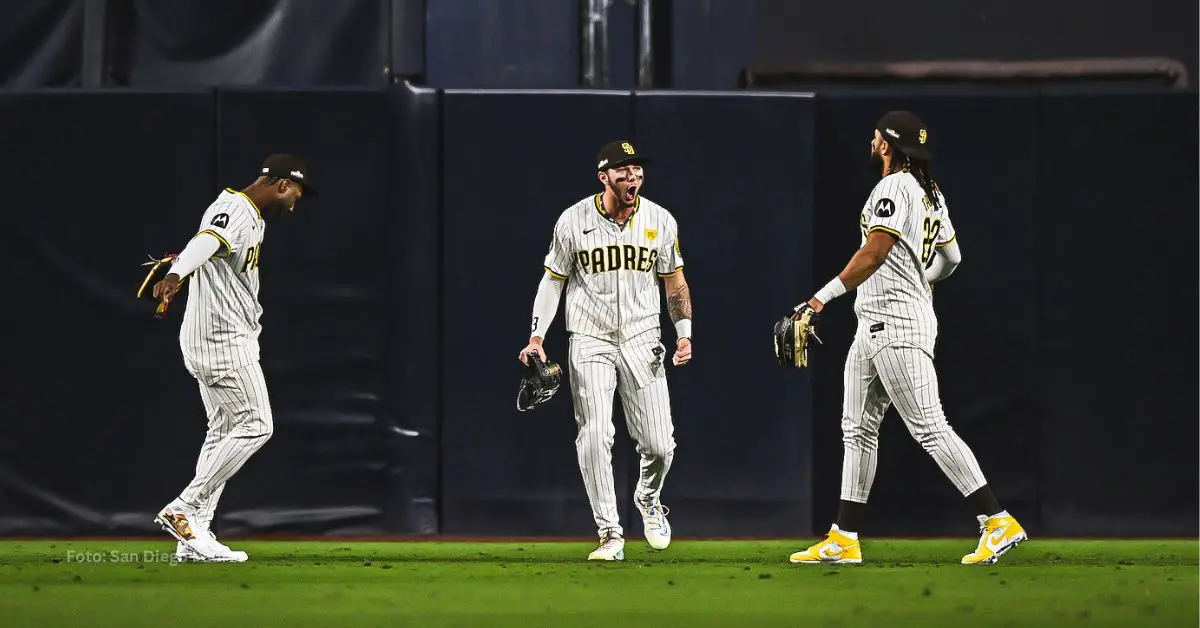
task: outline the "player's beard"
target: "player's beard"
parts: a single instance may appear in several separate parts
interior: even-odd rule
[[[883,156],[876,150],[872,148],[869,161],[869,166],[873,174],[878,175],[883,175],[884,161]]]
[[[268,204],[265,208],[264,216],[268,218],[277,218],[285,216],[289,213],[289,203],[283,199],[278,199]]]

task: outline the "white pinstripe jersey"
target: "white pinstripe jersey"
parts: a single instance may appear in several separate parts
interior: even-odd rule
[[[940,206],[935,209],[914,176],[906,172],[898,172],[883,178],[874,188],[860,215],[860,225],[863,246],[870,231],[882,230],[898,238],[881,267],[857,289],[855,312],[859,320],[860,332],[873,328],[887,340],[913,343],[931,353],[936,340],[938,324],[933,308],[931,293],[923,271],[932,261],[937,248],[950,243],[956,236],[943,195],[938,191]]]
[[[678,271],[684,265],[679,246],[677,221],[664,207],[639,196],[633,212],[623,227],[609,218],[603,207],[601,193],[583,199],[563,212],[557,222],[543,267],[554,276],[566,279],[566,324],[568,332],[619,342],[659,327],[662,308],[659,283],[656,276],[666,276]]]
[[[212,234],[222,242],[217,254],[199,267],[194,273],[180,332],[180,346],[189,367],[209,376],[217,376],[259,359],[258,340],[262,307],[258,301],[259,285],[259,257],[266,226],[259,210],[243,193],[228,189],[220,194],[204,213],[198,232]]]

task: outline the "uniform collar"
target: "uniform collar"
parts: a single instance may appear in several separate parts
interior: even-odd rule
[[[639,196],[635,197],[635,207],[623,225],[615,220],[608,214],[603,205],[603,193],[598,193],[593,198],[595,207],[602,218],[610,223],[622,228],[631,226],[633,222],[634,216],[639,212],[641,197]]]
[[[242,197],[254,210],[258,216],[259,220],[263,220],[261,212],[257,206],[247,195],[240,191],[235,190],[231,188],[226,188],[226,191],[232,194],[238,195]]]

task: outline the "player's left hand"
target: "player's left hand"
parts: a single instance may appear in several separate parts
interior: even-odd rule
[[[692,356],[692,344],[690,338],[682,338],[677,340],[677,347],[673,357],[673,364],[676,366],[684,366],[689,362]]]
[[[168,271],[178,255],[169,253],[157,260],[151,256],[149,261],[143,263],[143,267],[150,267],[137,292],[137,298],[156,301],[158,305],[155,312],[156,318],[163,318],[172,299],[181,288],[186,279],[183,279],[177,274]]]
[[[174,296],[179,290],[181,283],[179,275],[174,273],[170,273],[162,280],[155,284],[153,291],[153,296],[160,300],[161,307],[165,311]]]
[[[803,313],[806,306],[819,314],[824,309],[824,304],[814,296],[808,301],[795,307],[794,312],[792,316],[793,320],[799,320]]]

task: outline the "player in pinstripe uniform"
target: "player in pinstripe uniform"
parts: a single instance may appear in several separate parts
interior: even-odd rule
[[[641,457],[640,475],[633,498],[642,515],[646,540],[653,549],[664,549],[670,544],[671,530],[660,494],[675,451],[670,403],[664,365],[665,351],[660,338],[661,301],[657,278],[662,278],[677,339],[671,363],[681,367],[691,360],[691,297],[683,272],[676,220],[665,208],[641,196],[646,161],[629,142],[611,142],[597,156],[597,173],[604,191],[583,199],[563,212],[557,222],[534,303],[529,344],[518,356],[524,362],[528,352],[535,352],[544,360],[543,338],[557,311],[564,285],[566,290],[566,326],[569,333],[569,372],[578,431],[576,441],[579,465],[601,541],[588,560],[623,560],[624,536],[617,510],[611,456],[615,430],[612,420],[614,391],[620,395],[628,427]]]
[[[224,190],[204,213],[198,232],[173,263],[167,276],[154,289],[154,296],[169,304],[185,278],[195,273],[179,336],[185,367],[197,381],[209,423],[194,477],[183,492],[154,518],[156,522],[178,540],[177,559],[244,562],[247,553],[232,550],[218,541],[209,526],[226,483],[273,434],[273,422],[267,390],[259,362],[260,304],[258,300],[260,255],[267,219],[290,214],[301,197],[314,195],[305,161],[292,155],[278,154],[267,157],[256,181],[241,191]]]
[[[789,557],[792,563],[861,563],[862,557],[858,536],[861,518],[876,472],[878,429],[888,407],[894,403],[910,432],[978,513],[982,535],[975,551],[962,557],[962,564],[988,564],[1028,537],[1019,523],[999,505],[971,450],[948,424],[942,408],[933,358],[938,322],[932,306],[932,283],[948,278],[962,258],[943,194],[929,173],[930,154],[927,126],[912,112],[896,111],[885,114],[876,126],[871,148],[872,162],[883,174],[860,214],[862,245],[843,271],[800,308],[809,307],[819,312],[833,299],[856,287],[855,313],[860,324],[846,360],[842,423],[844,453],[839,517],[824,540]]]

